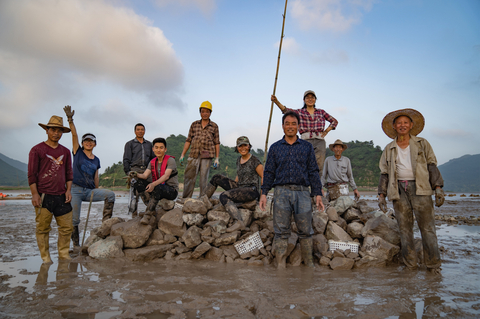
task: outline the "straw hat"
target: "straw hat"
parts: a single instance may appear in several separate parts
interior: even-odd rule
[[[382,128],[386,135],[393,139],[397,137],[397,133],[393,127],[394,120],[400,116],[405,116],[409,117],[412,121],[414,125],[410,132],[411,135],[416,136],[423,130],[425,124],[425,120],[423,116],[419,111],[412,109],[400,109],[387,114],[382,121]]]
[[[333,151],[334,146],[336,145],[340,145],[344,148],[342,149],[345,150],[348,148],[348,145],[344,143],[339,139],[337,139],[334,143],[329,145],[329,149]]]
[[[63,118],[59,116],[54,116],[56,115],[52,116],[47,124],[38,123],[39,126],[46,130],[49,128],[53,127],[62,128],[63,132],[66,133],[70,132],[71,131],[70,128],[64,127],[63,124]]]

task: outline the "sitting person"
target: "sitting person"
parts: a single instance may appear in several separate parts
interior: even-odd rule
[[[73,171],[73,182],[71,192],[72,196],[73,220],[73,225],[74,229],[71,237],[74,246],[79,246],[79,228],[81,207],[82,201],[90,202],[92,191],[93,193],[92,202],[104,201],[103,216],[102,222],[112,217],[115,200],[115,192],[105,189],[98,189],[99,185],[99,176],[100,160],[93,154],[93,150],[96,146],[96,137],[90,133],[82,135],[82,144],[80,148],[76,127],[73,122],[73,116],[75,112],[70,106],[65,106],[64,110],[67,116],[72,135]]]
[[[343,151],[349,147],[340,140],[338,138],[334,143],[329,145],[330,150],[334,151],[334,156],[328,157],[325,161],[321,180],[322,184],[327,186],[329,199],[334,200],[341,196],[348,196],[348,184],[350,184],[356,198],[360,198],[360,194],[357,188],[353,177],[351,165],[349,158],[342,156]],[[344,186],[346,193],[342,193],[340,186]]]
[[[241,155],[237,160],[237,175],[234,181],[225,176],[218,174],[212,177],[212,178],[207,186],[205,194],[210,198],[213,194],[219,185],[225,190],[220,196],[220,201],[232,218],[240,223],[241,228],[245,228],[241,215],[235,203],[243,203],[255,200],[259,198],[259,179],[263,179],[263,166],[258,158],[250,153],[251,147],[249,140],[246,136],[242,136],[237,139],[235,151]]]
[[[169,200],[174,200],[178,194],[178,174],[174,156],[166,155],[167,149],[167,141],[163,138],[157,138],[152,141],[153,151],[156,157],[152,159],[143,174],[133,171],[129,173],[129,178],[134,178],[147,179],[152,173],[152,183],[149,183],[144,189],[140,189],[139,192],[144,192],[152,193],[144,215],[141,221],[141,223],[146,225],[150,223],[150,220],[156,210],[156,206],[161,199],[165,198]]]

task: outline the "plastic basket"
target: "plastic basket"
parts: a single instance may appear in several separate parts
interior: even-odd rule
[[[330,251],[341,250],[346,251],[344,250],[350,249],[351,251],[352,252],[357,253],[359,248],[360,244],[355,242],[344,242],[329,240],[328,242]]]
[[[239,242],[234,244],[234,246],[237,251],[240,255],[247,253],[255,249],[259,249],[264,247],[264,246],[258,231],[257,232],[251,235],[243,240]]]

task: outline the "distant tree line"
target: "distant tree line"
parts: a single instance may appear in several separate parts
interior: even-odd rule
[[[383,150],[378,146],[375,147],[373,141],[365,142],[356,141],[347,142],[348,148],[342,155],[349,157],[352,164],[352,168],[355,180],[358,186],[377,186],[380,172],[378,164]],[[235,151],[235,147],[231,147],[220,145],[220,166],[215,170],[211,167],[210,176],[219,173],[234,179],[236,175],[236,161],[239,155]],[[123,164],[121,161],[106,168],[105,172],[100,176],[100,186],[104,187],[125,186],[126,181],[124,178]],[[177,166],[179,181],[183,184],[185,166],[180,166],[179,159],[185,143],[186,137],[181,134],[177,136],[172,134],[167,139],[167,154],[174,156],[177,162]],[[252,150],[252,154],[256,156],[263,162],[264,152],[262,149]],[[327,148],[327,156],[333,156],[333,152]],[[187,152],[185,159],[189,156]]]

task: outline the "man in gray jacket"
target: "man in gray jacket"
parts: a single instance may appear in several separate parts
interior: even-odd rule
[[[385,197],[393,201],[396,218],[399,226],[401,241],[401,251],[404,264],[410,269],[417,269],[417,256],[414,243],[413,231],[414,213],[422,238],[424,262],[428,270],[433,273],[440,273],[441,261],[436,234],[432,196],[435,193],[435,204],[439,207],[444,203],[443,180],[438,168],[435,155],[431,146],[426,139],[417,136],[424,128],[424,116],[419,112],[412,109],[402,109],[387,114],[382,122],[382,127],[387,136],[394,140],[385,147],[379,165],[381,172],[378,190],[379,200],[379,207],[386,212],[387,205]]]
[[[136,137],[125,144],[123,159],[124,172],[128,177],[130,170],[139,173],[143,173],[146,169],[149,163],[155,156],[153,152],[153,148],[152,143],[144,138],[145,131],[145,127],[142,123],[135,124],[134,130]],[[148,205],[149,197],[145,191],[147,185],[152,182],[150,177],[146,180],[140,179],[132,186],[135,190],[135,201],[134,205],[129,205],[129,213],[132,213],[132,217],[137,215],[138,196],[140,196],[145,205]]]

